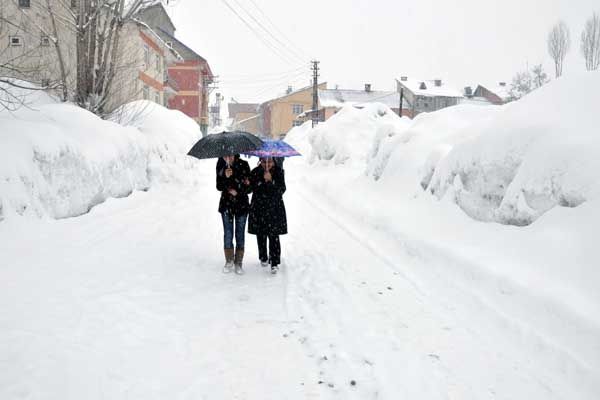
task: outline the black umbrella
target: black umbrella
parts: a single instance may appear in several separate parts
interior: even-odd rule
[[[257,137],[247,132],[241,131],[233,131],[229,132],[225,131],[221,133],[208,135],[199,140],[191,149],[187,154],[200,159],[215,158],[238,154],[257,149],[263,145],[263,141]]]

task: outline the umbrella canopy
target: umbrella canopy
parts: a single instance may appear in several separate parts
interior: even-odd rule
[[[247,155],[251,155],[259,157],[285,157],[298,156],[302,155],[291,146],[287,143],[281,140],[264,140],[263,145],[259,148],[255,150],[248,151],[242,152]]]
[[[225,131],[221,133],[208,135],[199,140],[189,151],[188,155],[201,159],[224,157],[228,155],[234,155],[261,148],[263,141],[259,138],[247,132],[241,131],[233,131],[229,132]]]

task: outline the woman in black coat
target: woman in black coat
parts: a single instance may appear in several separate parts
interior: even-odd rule
[[[226,156],[218,160],[216,168],[216,187],[221,193],[218,211],[221,213],[224,231],[224,251],[226,262],[222,272],[226,273],[231,272],[234,267],[237,274],[243,274],[242,261],[243,261],[245,242],[245,230],[249,209],[248,193],[251,192],[250,179],[250,169],[248,163],[237,156]],[[235,253],[233,242],[234,236],[236,244]]]
[[[285,207],[282,196],[286,189],[284,171],[274,163],[272,158],[261,158],[259,166],[252,170],[250,179],[253,193],[250,208],[248,232],[257,236],[257,241],[260,261],[262,266],[267,266],[270,261],[272,273],[277,273],[280,262],[281,248],[279,236],[287,233],[287,220]],[[267,252],[267,239],[269,243]]]

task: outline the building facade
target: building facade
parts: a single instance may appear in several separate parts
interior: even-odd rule
[[[167,97],[166,103],[169,108],[180,110],[199,124],[203,134],[207,134],[209,123],[209,105],[210,86],[214,80],[214,76],[208,62],[202,57],[175,37],[175,26],[161,3],[156,3],[140,11],[139,18],[143,21],[171,48],[178,54],[179,58],[167,64],[167,81],[172,91]]]
[[[54,25],[48,11],[46,1],[36,0],[25,1],[5,0],[0,0],[0,76],[10,78],[20,79],[44,87],[55,87],[62,84],[64,72],[67,91],[75,86],[76,78],[76,36],[74,28],[72,13],[66,3],[59,0],[50,0],[50,6],[56,16]],[[62,72],[58,54],[60,54],[63,61]]]
[[[260,115],[259,114],[259,104],[253,103],[228,103],[228,112],[231,122],[231,126],[233,129],[242,130],[256,135],[260,135],[259,126]]]
[[[409,111],[407,114],[412,118],[422,112],[431,112],[459,104],[464,98],[462,92],[444,83],[441,79],[429,80],[416,80],[403,76],[397,81],[397,92],[402,92],[404,100],[405,100]]]
[[[349,105],[358,108],[363,108],[366,104],[375,103],[385,104],[397,114],[399,114],[400,102],[400,94],[395,91],[376,91],[372,89],[370,84],[365,84],[364,90],[346,89],[323,89],[318,91],[319,95],[319,103],[322,110],[321,113],[324,117],[324,119],[328,119],[343,107]],[[403,107],[403,116],[411,116],[407,101],[404,98]]]
[[[285,136],[290,129],[303,123],[298,117],[312,108],[313,90],[312,86],[308,86],[303,88],[289,93],[285,95],[268,101],[263,103],[259,106],[260,119],[259,120],[259,131],[263,136],[273,138],[281,138]],[[327,89],[327,83],[325,82],[318,85],[318,89]]]

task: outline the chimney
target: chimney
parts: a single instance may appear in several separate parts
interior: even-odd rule
[[[505,87],[506,86],[506,82],[499,82],[499,84],[501,87]]]
[[[292,86],[288,86],[287,91],[286,89],[286,94],[288,94],[292,93],[293,89]]]
[[[437,87],[441,87],[442,85],[442,81],[441,79],[437,79],[433,82],[435,82],[435,86]]]
[[[367,92],[371,92],[371,84],[365,84],[365,91]]]
[[[421,90],[426,90],[427,88],[426,84],[424,83],[426,82],[421,82],[419,88]]]
[[[403,82],[406,82],[408,79],[408,77],[406,76],[401,76],[400,80]]]
[[[473,96],[472,88],[469,86],[465,87],[464,90],[465,96],[469,98]]]

